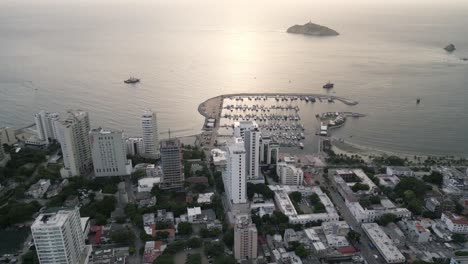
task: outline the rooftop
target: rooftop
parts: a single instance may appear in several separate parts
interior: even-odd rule
[[[405,258],[403,255],[394,244],[393,242],[387,235],[379,225],[375,223],[362,223],[362,227],[365,232],[378,249],[379,251],[388,262],[404,262]]]
[[[66,221],[74,212],[74,210],[61,210],[55,213],[50,213],[40,214],[35,220],[31,227],[32,228],[39,228],[58,227],[63,226]]]

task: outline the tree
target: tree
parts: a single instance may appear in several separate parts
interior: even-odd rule
[[[361,183],[357,182],[359,183],[354,184],[351,188],[353,192],[357,192],[362,190],[363,191],[368,191],[370,189],[369,185]]]
[[[306,248],[302,245],[298,245],[300,246],[296,247],[295,251],[294,251],[296,255],[300,257],[300,258],[304,258],[308,256],[309,254],[309,253]]]
[[[425,175],[423,178],[424,181],[434,184],[440,187],[441,186],[442,186],[443,181],[443,177],[442,173],[441,173],[437,171],[432,171],[430,175]]]
[[[191,248],[199,248],[201,247],[203,242],[202,239],[201,239],[197,237],[194,237],[190,238],[187,242],[187,246]]]
[[[300,202],[302,198],[302,194],[300,192],[296,191],[295,192],[291,192],[289,195],[290,199],[294,202],[298,203]]]
[[[184,235],[188,235],[192,234],[192,224],[188,222],[182,222],[178,224],[177,229],[179,234]]]
[[[456,233],[452,235],[452,238],[453,242],[460,244],[465,243],[467,240],[466,236],[462,234],[461,234]]]
[[[155,259],[157,260],[155,260],[153,263],[154,264],[174,264],[174,256],[165,254],[164,254]]]
[[[193,254],[187,257],[187,259],[186,264],[201,264],[201,255],[197,253],[198,254]]]
[[[214,263],[231,264],[237,264],[237,262],[232,256],[222,255],[216,258]]]
[[[36,250],[29,250],[26,254],[22,256],[22,263],[25,264],[38,264],[40,263],[37,256]]]
[[[170,235],[169,232],[165,231],[158,231],[157,233],[156,231],[155,240],[166,240],[169,236]]]
[[[346,236],[349,241],[353,241],[358,242],[360,241],[361,234],[353,230],[350,230],[347,235],[348,236]]]
[[[392,222],[395,222],[397,218],[397,216],[391,213],[386,213],[388,214],[383,214],[377,222],[378,222],[378,224],[385,226]]]
[[[224,247],[223,243],[219,242],[205,242],[205,248],[204,250],[206,255],[209,256],[214,256],[216,257],[224,254]]]
[[[234,230],[232,229],[230,229],[226,231],[223,237],[223,242],[224,242],[226,246],[232,249],[234,242]]]
[[[119,243],[132,242],[134,241],[134,233],[129,230],[118,230],[120,231],[116,231],[112,232],[111,236],[111,240],[115,243]]]

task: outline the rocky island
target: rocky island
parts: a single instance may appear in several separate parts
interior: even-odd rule
[[[327,27],[312,23],[313,22],[309,22],[303,25],[295,25],[287,29],[287,33],[298,34],[308,35],[315,36],[336,36],[340,34],[334,30]]]
[[[447,45],[444,49],[448,52],[453,52],[455,49],[456,51],[456,49],[454,44],[451,44]]]

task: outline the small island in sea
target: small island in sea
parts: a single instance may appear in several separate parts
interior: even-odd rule
[[[308,35],[315,36],[336,36],[340,34],[336,31],[327,27],[312,23],[313,22],[309,22],[303,25],[295,25],[287,29],[287,33],[298,34]]]

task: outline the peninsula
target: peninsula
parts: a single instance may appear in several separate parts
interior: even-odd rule
[[[327,27],[312,23],[313,22],[309,22],[303,25],[295,25],[287,29],[287,33],[298,34],[308,35],[315,36],[336,36],[340,34],[334,30]]]

